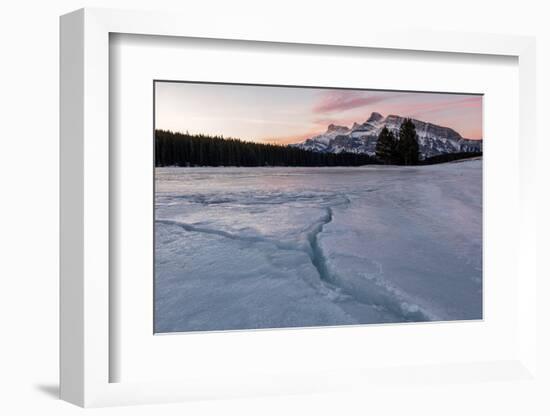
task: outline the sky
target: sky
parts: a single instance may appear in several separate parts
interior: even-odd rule
[[[299,142],[324,132],[331,123],[350,127],[354,122],[364,123],[372,112],[378,112],[385,116],[392,114],[409,117],[454,129],[465,138],[482,139],[482,96],[457,94],[335,89],[225,84],[207,84],[172,82],[155,82],[155,128],[197,134],[220,135],[252,141],[287,144]]]

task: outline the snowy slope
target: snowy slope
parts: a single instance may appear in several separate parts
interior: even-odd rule
[[[481,318],[481,160],[420,167],[296,168],[157,168],[156,231],[155,330],[160,332],[314,326]]]
[[[385,117],[374,111],[369,118],[362,124],[356,123],[350,128],[343,126],[335,126],[331,124],[325,133],[308,139],[301,143],[294,145],[303,149],[324,152],[338,153],[344,152],[375,154],[376,142],[381,130],[386,127],[398,137],[399,129],[405,118],[397,115],[389,115]],[[482,150],[482,141],[462,138],[460,134],[453,129],[413,119],[418,137],[420,152],[422,158],[448,153],[467,152],[478,152]]]

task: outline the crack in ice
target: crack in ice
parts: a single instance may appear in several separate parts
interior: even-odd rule
[[[307,233],[307,237],[310,247],[310,253],[309,253],[312,264],[317,271],[321,280],[334,285],[334,279],[329,270],[327,265],[326,258],[320,245],[318,237],[323,231],[325,226],[333,221],[333,208],[344,205],[348,206],[352,202],[347,195],[340,195],[343,199],[343,201],[329,206],[325,208],[325,214],[321,219],[321,220],[314,224],[310,231]]]
[[[373,295],[353,293],[345,282],[329,270],[327,259],[319,242],[319,236],[324,230],[325,226],[333,221],[334,213],[333,208],[341,206],[347,206],[352,202],[347,195],[339,195],[342,199],[338,202],[324,207],[325,212],[320,219],[304,229],[299,235],[306,241],[282,241],[261,236],[248,235],[242,235],[222,230],[205,227],[199,225],[185,223],[180,221],[165,219],[157,219],[156,221],[163,224],[179,226],[186,231],[207,234],[250,243],[264,243],[271,244],[281,250],[302,252],[306,254],[317,273],[321,284],[314,287],[324,295],[336,299],[352,298],[359,303],[375,307],[381,307],[398,315],[403,319],[408,320],[406,315],[414,315],[417,320],[430,320],[422,310],[405,311],[404,303],[395,289],[382,282],[381,276],[370,277],[377,288],[378,293]],[[382,295],[383,302],[378,299]],[[369,192],[373,190],[365,190]]]
[[[220,236],[225,238],[253,243],[267,243],[275,245],[278,249],[293,251],[303,251],[298,244],[294,244],[291,242],[284,242],[264,237],[256,236],[245,236],[221,230],[198,226],[179,221],[163,219],[157,219],[156,221],[163,224],[178,226],[189,232],[194,232]]]
[[[300,235],[305,238],[305,241],[292,242],[290,241],[282,241],[259,236],[245,236],[225,231],[168,219],[157,219],[156,221],[163,224],[179,226],[186,231],[214,235],[230,239],[253,243],[266,243],[271,244],[282,250],[304,252],[309,258],[311,263],[317,272],[321,285],[320,290],[326,295],[333,297],[342,297],[342,289],[335,285],[326,265],[326,260],[318,241],[318,236],[323,230],[324,226],[332,221],[333,215],[332,207],[350,204],[350,199],[344,195],[340,195],[344,200],[324,208],[326,213],[317,221],[305,229]]]
[[[319,222],[315,225],[310,233],[308,233],[307,237],[310,247],[310,251],[309,255],[312,264],[316,269],[319,276],[322,281],[331,282],[331,277],[326,264],[326,259],[322,250],[319,244],[318,237],[323,230],[324,226],[328,224],[332,221],[333,215],[332,208],[326,208],[326,213]]]

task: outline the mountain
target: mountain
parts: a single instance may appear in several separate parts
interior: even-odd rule
[[[351,128],[331,124],[325,133],[308,139],[303,142],[293,145],[302,149],[326,153],[336,153],[347,152],[374,155],[378,136],[384,125],[398,137],[401,124],[405,121],[405,117],[394,115],[383,116],[379,113],[373,112],[363,124],[354,123]],[[482,141],[466,139],[453,129],[418,120],[412,119],[417,131],[421,159],[443,154],[463,152],[482,152]]]

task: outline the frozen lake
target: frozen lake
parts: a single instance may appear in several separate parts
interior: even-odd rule
[[[423,321],[480,319],[482,315],[482,160],[417,167],[372,166],[355,168],[156,168],[155,332],[293,327]]]

